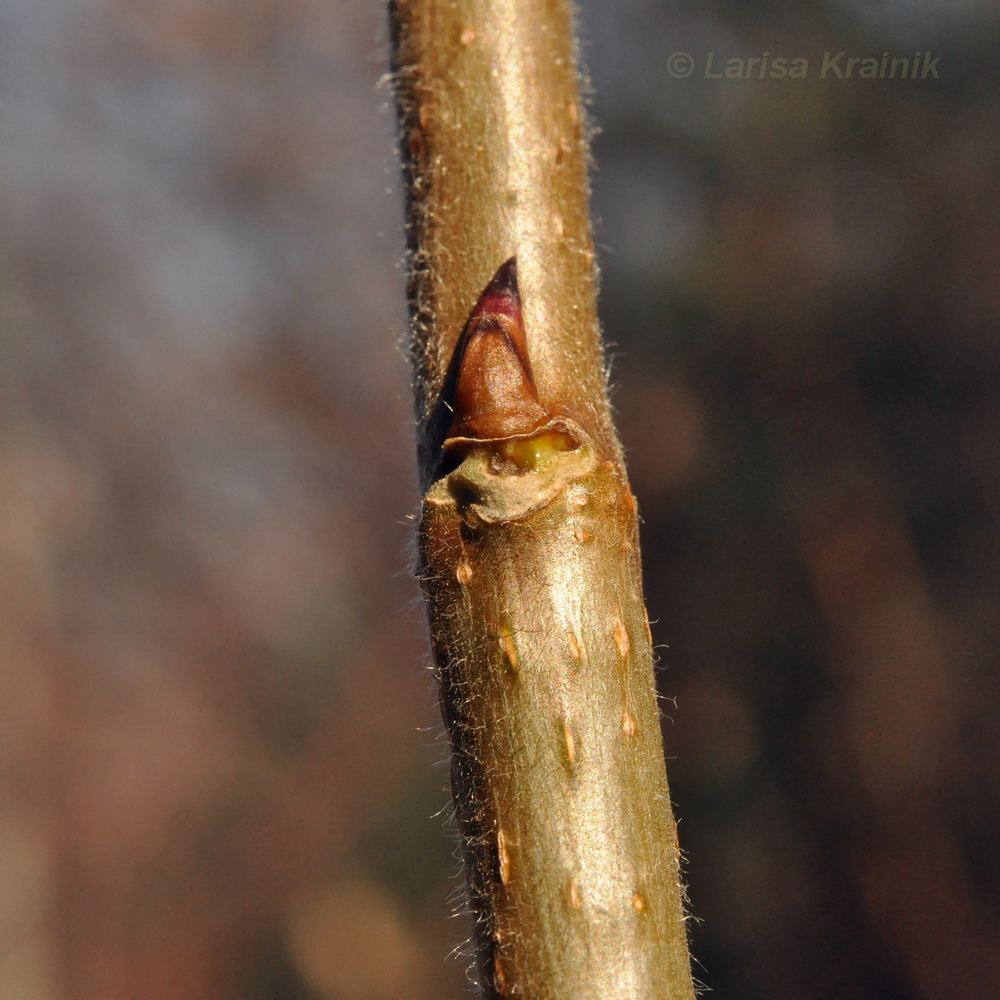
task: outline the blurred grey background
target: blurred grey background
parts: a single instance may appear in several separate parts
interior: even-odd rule
[[[0,992],[1,1000],[427,1000],[467,995],[441,739],[409,549],[416,500],[405,358],[401,210],[381,5],[364,0],[1,0],[0,15]],[[587,3],[579,11],[596,121],[594,204],[617,411],[642,512],[649,608],[660,649],[665,738],[689,881],[697,974],[719,1000],[982,1000],[1000,996],[1000,573],[1000,169],[1000,11],[988,0],[846,0]],[[936,79],[819,79],[824,52],[854,57],[938,58]],[[705,79],[703,66],[765,54],[810,60],[807,79]],[[689,77],[675,74],[678,51],[695,61]]]

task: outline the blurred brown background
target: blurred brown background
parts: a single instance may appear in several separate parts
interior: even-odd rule
[[[466,995],[461,943],[440,736],[408,552],[415,501],[405,362],[401,216],[380,4],[358,0],[1,0],[0,42],[0,1000],[428,1000]],[[983,1000],[1000,996],[1000,674],[996,671],[1000,621],[1000,169],[1000,14],[990,1],[875,0],[673,3],[587,1],[581,11],[597,121],[595,202],[616,403],[643,514],[649,607],[659,644],[670,772],[688,864],[698,976],[720,1000]],[[825,50],[940,56],[940,80],[818,80]],[[704,80],[708,54],[810,58],[808,80]],[[696,73],[678,80],[667,69],[677,50],[695,57]]]

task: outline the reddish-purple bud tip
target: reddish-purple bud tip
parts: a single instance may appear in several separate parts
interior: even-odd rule
[[[528,357],[517,280],[516,258],[512,258],[501,266],[481,295],[468,320],[463,337],[458,346],[459,359],[454,401],[454,417],[445,444],[446,448],[461,441],[504,439],[532,434],[549,420],[550,414],[539,402]]]
[[[471,318],[487,313],[494,313],[506,315],[524,335],[517,275],[516,256],[506,261],[498,270],[482,293],[472,313]]]

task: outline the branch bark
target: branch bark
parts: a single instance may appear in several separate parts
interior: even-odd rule
[[[678,1000],[693,996],[683,917],[676,840],[664,765],[649,631],[641,590],[636,509],[607,403],[588,209],[588,138],[579,89],[569,4],[563,0],[398,0],[390,5],[396,82],[409,206],[410,286],[420,471],[425,494],[420,525],[421,570],[452,753],[452,782],[474,917],[480,984],[486,997],[515,995],[538,1000]]]

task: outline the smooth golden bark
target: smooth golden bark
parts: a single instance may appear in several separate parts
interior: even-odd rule
[[[393,5],[394,57],[409,197],[414,358],[421,473],[426,491],[420,525],[421,568],[453,757],[453,788],[467,865],[482,988],[486,995],[549,1000],[676,1000],[693,996],[683,919],[676,842],[664,765],[648,626],[641,591],[636,510],[607,405],[587,201],[587,143],[568,4],[554,0],[401,0]]]

